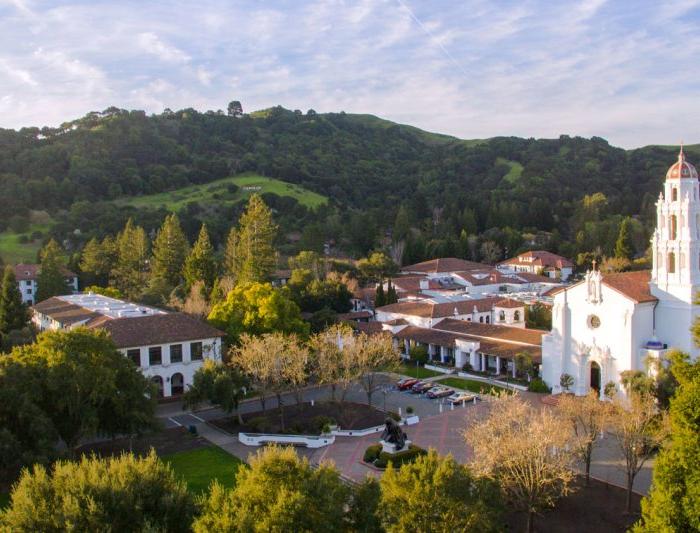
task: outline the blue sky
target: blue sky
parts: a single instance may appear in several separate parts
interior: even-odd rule
[[[34,0],[0,0],[0,127],[57,124],[112,105],[155,112],[170,108],[224,109],[231,99],[241,100],[246,112],[279,104],[292,109],[367,113],[468,139],[504,135],[555,137],[561,134],[607,137],[611,143],[629,148],[654,143],[700,142],[700,0],[651,2],[610,0],[564,1],[331,0],[154,2],[140,1],[41,2]]]

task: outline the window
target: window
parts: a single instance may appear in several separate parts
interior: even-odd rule
[[[502,322],[504,322],[506,319],[505,311],[501,310],[499,313],[499,320]]]
[[[676,240],[677,230],[677,220],[676,215],[671,215],[670,220],[670,239],[672,240]]]
[[[32,294],[32,288],[27,288],[26,291],[27,294],[30,295]]]
[[[479,322],[482,323],[484,322],[484,317],[482,316],[479,317]]]
[[[672,252],[668,254],[667,268],[667,272],[670,273],[675,273],[675,254]]]
[[[203,354],[202,342],[194,342],[190,344],[191,360],[202,360]]]
[[[155,347],[149,347],[149,366],[159,365],[163,364],[162,363],[162,349],[159,345]]]
[[[514,313],[514,321],[516,322],[520,321],[520,314],[519,310],[516,310]]]
[[[589,328],[594,329],[598,328],[600,326],[601,322],[598,316],[594,315],[590,315],[588,318],[588,324]]]
[[[485,319],[486,324],[487,323],[490,323],[490,316],[487,315]]]
[[[140,353],[140,349],[138,348],[134,348],[132,349],[128,349],[127,352],[127,356],[135,365],[139,367],[141,366]]]
[[[673,187],[672,190],[672,201],[674,201],[674,202],[678,200],[678,192],[676,187]]]
[[[170,346],[170,363],[177,363],[182,362],[182,344],[174,344]]]

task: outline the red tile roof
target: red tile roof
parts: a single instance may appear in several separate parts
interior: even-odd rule
[[[182,313],[168,313],[134,317],[118,318],[107,321],[97,326],[109,332],[114,342],[118,348],[125,348],[137,346],[154,345],[198,340],[225,336],[223,332],[189,315]]]
[[[455,258],[438,258],[411,265],[405,266],[401,268],[401,272],[443,273],[461,271],[467,271],[477,269],[490,268],[490,266],[466,260]]]
[[[14,266],[15,276],[18,281],[29,280],[37,280],[40,272],[40,264],[25,264],[21,263]],[[66,278],[72,277],[76,277],[76,274],[62,266],[61,271]]]
[[[602,283],[622,294],[638,303],[652,302],[658,299],[651,294],[649,283],[651,278],[650,271],[633,271],[631,272],[608,274],[603,275]]]
[[[532,265],[544,267],[549,267],[559,269],[567,267],[574,267],[573,262],[566,258],[550,252],[541,250],[539,251],[529,251],[499,263],[501,265],[516,265],[527,266]]]
[[[454,319],[445,319],[434,326],[434,329],[467,335],[470,336],[532,345],[533,346],[541,346],[541,342],[542,336],[549,333],[543,330],[539,330],[498,325],[472,322]]]
[[[382,312],[423,317],[428,318],[439,318],[461,315],[471,314],[476,309],[477,312],[490,312],[497,303],[507,301],[501,297],[489,297],[479,299],[467,300],[463,300],[452,302],[437,303],[429,301],[409,301],[401,302],[380,307],[376,310]]]

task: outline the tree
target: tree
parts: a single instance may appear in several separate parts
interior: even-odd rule
[[[374,304],[375,308],[379,308],[387,304],[386,299],[383,283],[383,281],[380,281],[377,286],[375,296],[375,300]]]
[[[304,250],[300,252],[295,256],[288,259],[289,268],[293,270],[307,270],[313,274],[314,279],[323,279],[326,275],[324,260],[318,252]]]
[[[204,282],[200,281],[196,281],[190,288],[188,293],[184,301],[179,298],[175,295],[171,295],[170,305],[175,308],[185,313],[193,315],[201,319],[206,318],[211,311],[212,307],[207,300]]]
[[[117,251],[116,244],[113,238],[108,234],[101,243],[95,238],[87,242],[81,253],[80,264],[79,264],[83,277],[82,281],[86,285],[96,284],[102,286],[106,286],[109,279],[110,272],[117,259]]]
[[[304,336],[308,334],[309,326],[301,319],[299,307],[289,298],[289,291],[282,288],[274,288],[270,283],[251,283],[238,285],[228,293],[225,300],[215,305],[209,315],[208,320],[214,325],[226,331],[229,341],[235,344],[242,333],[259,334],[276,331],[287,333],[297,333]]]
[[[240,337],[238,345],[233,347],[230,352],[230,364],[240,369],[243,374],[250,380],[259,394],[259,398],[263,412],[266,408],[266,401],[269,394],[273,389],[277,378],[274,358],[269,354],[276,354],[279,347],[277,337],[269,335],[256,336],[243,333]]]
[[[240,101],[234,100],[229,103],[227,107],[227,112],[228,116],[231,116],[237,118],[243,116],[243,109]]]
[[[84,287],[83,292],[88,293],[92,293],[101,295],[117,299],[121,299],[124,297],[119,289],[112,287],[102,287],[92,285],[94,286],[90,286]]]
[[[235,410],[239,424],[244,424],[239,409],[240,400],[244,399],[248,381],[238,367],[207,359],[194,375],[192,384],[184,396],[184,403],[187,408],[194,409],[201,403],[206,401],[221,408],[228,416]]]
[[[558,498],[567,494],[574,476],[573,469],[574,454],[571,448],[573,437],[570,425],[565,423],[551,411],[535,409],[515,395],[500,395],[491,404],[491,409],[487,417],[465,430],[464,437],[475,453],[471,464],[474,471],[497,481],[506,500],[517,510],[527,514],[527,531],[533,531],[535,514],[554,505]]]
[[[620,373],[620,382],[628,395],[633,394],[645,396],[652,396],[655,388],[654,379],[641,370],[626,370]]]
[[[368,404],[372,406],[372,397],[379,387],[377,380],[378,372],[390,370],[398,364],[400,359],[399,351],[394,345],[390,335],[383,333],[372,335],[368,335],[364,333],[360,333],[353,338],[353,342],[343,346],[343,350],[348,350],[349,363],[367,396]]]
[[[500,496],[497,485],[491,480],[474,476],[469,468],[456,462],[452,456],[440,457],[434,449],[426,455],[420,456],[412,463],[406,463],[396,470],[390,463],[380,480],[381,493],[378,514],[385,530],[389,533],[411,531],[429,531],[449,533],[456,531],[501,531],[499,500]]]
[[[502,249],[496,242],[491,240],[488,240],[483,242],[480,249],[481,257],[484,262],[488,264],[494,264],[501,260],[503,254]]]
[[[59,436],[64,442],[69,451],[73,451],[82,438],[101,434],[136,433],[141,429],[152,427],[154,423],[155,399],[147,397],[152,391],[151,384],[127,358],[117,350],[107,332],[80,327],[67,331],[47,331],[40,335],[35,344],[14,348],[9,356],[20,364],[45,369],[45,375],[41,384],[45,403],[41,407],[51,420]]]
[[[562,373],[560,377],[560,385],[566,394],[567,393],[568,393],[570,388],[574,385],[574,377],[567,373]]]
[[[615,258],[630,260],[634,258],[634,249],[633,236],[631,230],[631,220],[629,217],[625,217],[621,223],[617,240],[615,246]]]
[[[64,270],[63,252],[58,244],[55,240],[51,239],[47,245],[41,251],[41,260],[40,271],[37,280],[37,288],[34,301],[39,302],[58,295],[64,295],[70,292],[65,277]]]
[[[214,256],[214,249],[210,241],[209,235],[205,224],[202,224],[197,240],[192,248],[185,261],[184,268],[184,277],[188,291],[196,282],[200,281],[204,283],[203,289],[208,295],[212,289],[217,273],[217,268]]]
[[[687,355],[677,353],[672,356],[671,371],[678,382],[678,388],[670,403],[669,421],[670,425],[670,439],[665,443],[655,461],[652,486],[648,496],[642,500],[642,518],[634,529],[635,533],[665,531],[700,531],[700,362],[689,362]]]
[[[373,252],[369,257],[359,260],[357,266],[361,280],[365,282],[379,282],[388,276],[396,273],[398,269],[396,264],[388,256],[382,252]]]
[[[309,343],[313,359],[316,376],[320,384],[330,385],[332,401],[336,401],[336,390],[339,386],[342,392],[340,402],[344,401],[346,391],[352,383],[355,377],[349,364],[348,352],[344,351],[343,347],[353,342],[353,331],[347,324],[337,324],[330,327],[310,338]]]
[[[226,276],[235,281],[240,266],[239,251],[239,242],[238,231],[236,227],[232,227],[229,231],[224,252],[224,272]]]
[[[171,468],[158,459],[152,450],[148,457],[138,458],[130,454],[112,458],[82,457],[79,462],[59,461],[49,471],[41,465],[34,465],[31,470],[25,470],[12,493],[9,507],[0,516],[0,529],[14,531],[160,531],[188,532],[197,508],[183,481],[178,480]]]
[[[300,459],[293,448],[266,447],[251,458],[249,467],[243,466],[237,470],[235,488],[227,490],[216,482],[207,497],[203,502],[201,515],[194,521],[193,530],[197,533],[216,531],[280,532],[289,531],[343,531],[346,514],[346,508],[351,491],[341,480],[336,468],[325,463],[313,469],[306,458]]]
[[[392,284],[391,278],[389,278],[388,283],[385,303],[386,301],[386,305],[396,303],[398,302],[398,298],[395,287]]]
[[[598,394],[594,391],[590,391],[588,395],[581,397],[570,395],[563,395],[559,397],[558,408],[564,418],[570,421],[574,432],[576,449],[585,466],[586,485],[588,486],[590,481],[590,468],[593,450],[610,416],[609,404],[598,399]]]
[[[535,374],[535,366],[532,357],[529,353],[525,352],[520,352],[515,355],[514,362],[516,369],[517,375],[526,375],[529,381]]]
[[[613,408],[611,418],[614,438],[625,461],[626,485],[627,490],[626,505],[626,513],[631,511],[633,484],[637,475],[647,460],[656,453],[657,448],[664,440],[666,433],[665,421],[655,405],[655,400],[651,394],[641,394],[632,390],[627,394],[627,400],[617,397],[613,402]]]
[[[254,194],[250,197],[245,211],[241,216],[236,237],[236,252],[233,260],[235,266],[232,270],[235,275],[237,283],[263,282],[268,280],[276,267],[276,255],[273,244],[279,227],[273,221],[271,211],[259,195]]]
[[[151,277],[157,280],[161,280],[171,287],[179,286],[183,276],[183,269],[189,246],[176,214],[172,214],[166,217],[153,242],[153,254],[151,262]]]
[[[366,533],[381,533],[384,531],[377,511],[381,495],[379,482],[374,478],[368,475],[365,479],[353,487],[351,496],[351,500],[348,506],[348,519],[350,531]]]
[[[149,241],[145,231],[142,227],[134,225],[133,219],[129,219],[124,228],[118,235],[116,241],[116,261],[110,273],[110,278],[115,287],[129,298],[136,298],[145,288],[149,262]]]
[[[27,309],[23,302],[16,279],[14,269],[10,266],[6,266],[0,287],[0,335],[8,333],[13,330],[18,330],[23,328],[27,325],[28,319]]]

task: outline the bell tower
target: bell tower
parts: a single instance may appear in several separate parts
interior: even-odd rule
[[[663,190],[657,202],[657,225],[651,240],[653,259],[650,288],[651,292],[659,301],[655,314],[655,328],[660,339],[671,347],[677,347],[694,354],[698,350],[694,347],[690,331],[696,312],[694,302],[700,287],[700,206],[698,173],[694,166],[688,162],[681,146],[677,162],[672,165],[667,172]]]

